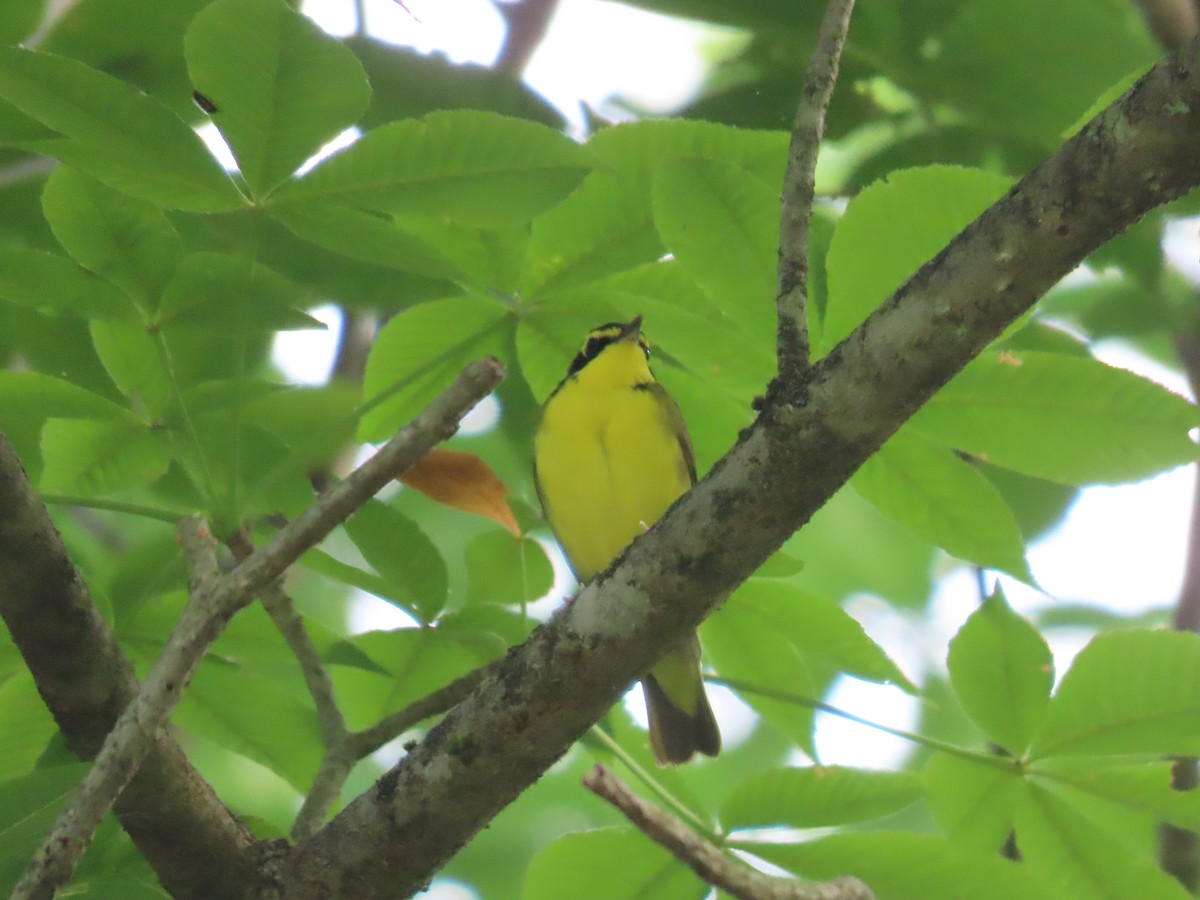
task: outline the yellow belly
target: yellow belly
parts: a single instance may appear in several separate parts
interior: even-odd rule
[[[618,553],[662,515],[671,504],[691,486],[689,472],[680,443],[660,400],[651,392],[629,388],[589,389],[585,398],[578,383],[566,383],[547,406],[535,442],[537,475],[549,522],[578,578],[584,582],[608,566]]]

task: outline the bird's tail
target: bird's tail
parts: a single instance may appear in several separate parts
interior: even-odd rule
[[[661,765],[686,763],[697,752],[713,757],[720,753],[721,739],[716,720],[705,691],[699,664],[699,640],[693,635],[681,649],[668,654],[654,666],[642,681],[648,714],[650,741],[657,762]]]

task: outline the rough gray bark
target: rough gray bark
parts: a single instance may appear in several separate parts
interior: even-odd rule
[[[817,510],[915,410],[1084,257],[1152,209],[1177,198],[1200,183],[1200,46],[1193,42],[1159,65],[951,242],[835,350],[804,375],[772,384],[757,422],[708,476],[598,579],[518,648],[412,752],[311,840],[297,848],[282,875],[286,897],[402,897],[422,888],[453,853],[546,770],[653,662],[658,648],[685,635]]]

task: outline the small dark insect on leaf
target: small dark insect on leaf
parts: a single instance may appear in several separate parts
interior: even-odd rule
[[[209,115],[215,114],[218,110],[217,106],[208,98],[198,91],[194,91],[192,96],[195,103],[202,111]]]

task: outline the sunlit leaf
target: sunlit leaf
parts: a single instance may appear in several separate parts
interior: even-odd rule
[[[880,818],[903,809],[921,796],[920,779],[912,773],[880,771],[839,766],[812,766],[804,768],[784,768],[757,773],[733,789],[721,806],[721,822],[726,829],[763,828],[777,826],[804,828],[846,824]]]
[[[1200,636],[1192,633],[1129,629],[1098,635],[1075,659],[1048,706],[1040,733],[1035,736],[1030,752],[1033,758],[1085,754],[1126,754],[1130,753],[1200,755]]]
[[[994,742],[1015,755],[1022,754],[1037,731],[1045,713],[1054,679],[1053,659],[1046,641],[1030,623],[1013,612],[998,588],[968,620],[951,642],[947,662],[951,682],[964,709]]]
[[[253,193],[260,197],[296,170],[320,145],[354,123],[367,108],[371,92],[361,65],[348,48],[280,0],[216,0],[195,17],[183,43],[189,71],[195,87],[217,108],[211,117],[228,142]]]
[[[159,101],[118,80],[74,60],[16,47],[0,47],[0,97],[55,131],[67,136],[65,140],[33,141],[32,148],[86,170],[116,188],[163,206],[205,212],[232,210],[242,206],[243,198],[194,132]]]

